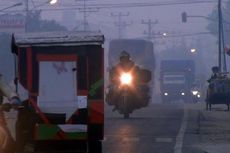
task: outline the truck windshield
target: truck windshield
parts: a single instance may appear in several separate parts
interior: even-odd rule
[[[181,84],[185,83],[185,77],[182,75],[164,75],[163,78],[163,83],[166,84]]]

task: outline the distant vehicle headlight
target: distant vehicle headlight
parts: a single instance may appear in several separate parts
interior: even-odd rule
[[[165,96],[168,96],[168,93],[164,93]]]
[[[183,96],[186,94],[183,92],[180,94]]]
[[[194,95],[197,95],[198,93],[198,91],[192,91],[193,96]]]
[[[196,96],[199,98],[202,96],[199,94]]]

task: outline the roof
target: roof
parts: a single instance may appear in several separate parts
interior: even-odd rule
[[[188,71],[188,70],[192,72],[196,71],[195,70],[195,62],[193,60],[187,59],[189,60],[181,59],[182,60],[178,59],[173,60],[168,59],[170,60],[162,60],[160,66],[161,71],[168,72],[173,72],[184,71]]]
[[[138,38],[136,39],[114,39],[110,41],[111,45],[113,43],[152,43],[153,45],[153,42],[149,40],[144,39],[140,39]]]
[[[62,45],[60,46],[67,45],[81,45],[90,44],[101,45],[104,41],[104,35],[99,32],[95,32],[77,31],[73,31],[69,32],[47,32],[35,33],[31,33],[17,34],[13,35],[13,45],[20,46],[57,46]]]

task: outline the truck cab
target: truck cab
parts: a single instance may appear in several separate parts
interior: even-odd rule
[[[186,101],[190,100],[191,95],[192,85],[194,81],[194,62],[190,60],[165,60],[161,61],[160,83],[160,85],[162,102],[165,103],[172,101],[176,101],[181,100]]]

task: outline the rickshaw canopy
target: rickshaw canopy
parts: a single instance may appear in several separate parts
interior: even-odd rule
[[[91,32],[77,31],[71,32],[50,32],[32,33],[14,34],[12,37],[12,52],[16,53],[17,49],[17,47],[23,47],[42,46],[69,46],[88,45],[102,45],[104,41],[104,35],[99,32]]]

